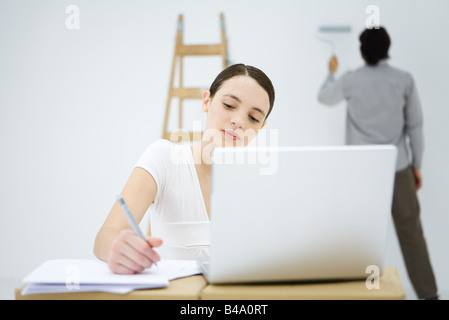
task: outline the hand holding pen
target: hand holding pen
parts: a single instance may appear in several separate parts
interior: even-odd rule
[[[155,237],[145,237],[139,228],[138,224],[121,195],[118,195],[117,199],[133,230],[128,229],[121,231],[117,238],[114,239],[111,245],[110,255],[108,261],[110,269],[115,273],[128,274],[139,273],[155,264],[160,258],[157,252],[152,248],[162,245],[162,240]]]

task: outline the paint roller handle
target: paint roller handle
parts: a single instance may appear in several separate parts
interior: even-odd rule
[[[337,71],[338,67],[338,60],[336,56],[334,55],[333,55],[330,60],[329,63],[329,70],[331,73],[335,73]]]

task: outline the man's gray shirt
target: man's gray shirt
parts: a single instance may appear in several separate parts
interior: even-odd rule
[[[318,100],[322,103],[329,106],[337,104],[344,100],[347,100],[346,143],[351,145],[372,144],[392,144],[397,146],[398,152],[397,171],[404,169],[410,165],[416,168],[421,168],[424,147],[423,126],[423,119],[420,101],[413,78],[411,74],[392,67],[384,59],[376,66],[370,66],[366,65],[354,71],[349,71],[337,80],[331,72],[319,91]]]

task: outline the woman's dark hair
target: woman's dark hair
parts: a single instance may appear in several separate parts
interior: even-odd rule
[[[210,87],[210,97],[213,98],[215,94],[220,88],[225,81],[233,77],[241,75],[250,77],[257,81],[258,84],[267,92],[269,99],[270,107],[265,119],[266,120],[271,112],[274,104],[275,97],[275,93],[274,88],[271,81],[265,73],[259,69],[255,67],[247,65],[241,64],[235,64],[226,68],[221,72],[218,75]]]
[[[373,66],[377,65],[380,60],[384,59],[389,58],[388,52],[391,44],[390,38],[385,28],[381,27],[378,29],[375,28],[371,29],[367,29],[362,32],[359,38],[361,45],[361,53],[363,58],[367,64]]]

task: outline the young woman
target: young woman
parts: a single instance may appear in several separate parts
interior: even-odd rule
[[[106,261],[113,272],[128,274],[139,273],[161,259],[191,259],[208,254],[210,214],[211,172],[211,153],[215,147],[225,147],[246,146],[265,125],[274,103],[275,93],[270,79],[259,69],[248,65],[236,64],[225,69],[216,77],[209,90],[203,93],[201,108],[207,114],[206,127],[201,141],[191,146],[173,143],[166,140],[158,140],[148,147],[138,161],[121,193],[139,223],[148,209],[152,209],[150,220],[152,236],[145,241],[133,233],[118,203],[115,202],[107,218],[97,235],[94,247],[94,254],[100,259]]]

